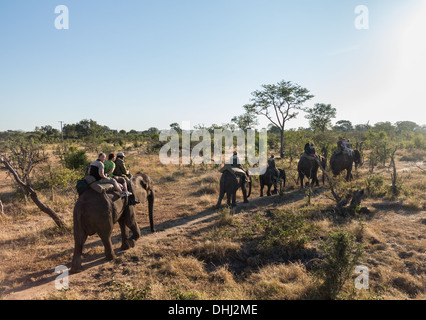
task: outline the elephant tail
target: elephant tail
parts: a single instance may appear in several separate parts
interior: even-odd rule
[[[149,219],[150,223],[150,227],[152,232],[155,232],[154,220],[154,216],[153,213],[154,209],[155,191],[152,189],[151,189],[147,198],[148,198]]]

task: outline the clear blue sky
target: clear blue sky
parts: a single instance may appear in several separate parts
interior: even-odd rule
[[[250,102],[251,94],[263,84],[275,83],[281,80],[292,81],[309,89],[316,97],[304,106],[311,107],[316,103],[331,103],[337,110],[337,120],[347,119],[355,123],[409,120],[424,124],[425,104],[422,96],[426,83],[425,55],[426,6],[423,0],[324,0],[302,0],[296,1],[274,0],[159,0],[115,1],[16,0],[0,2],[0,130],[33,130],[36,126],[51,125],[59,129],[59,122],[72,123],[89,118],[115,129],[144,130],[150,127],[167,128],[173,122],[191,121],[191,125],[229,122],[232,117],[243,113],[242,105]],[[69,30],[56,30],[54,23],[56,16],[54,10],[59,4],[69,7]],[[369,30],[357,30],[353,24],[357,16],[354,11],[357,4],[369,7]],[[297,119],[289,122],[289,127],[308,126],[302,112]],[[266,126],[268,122],[262,119],[261,126]]]

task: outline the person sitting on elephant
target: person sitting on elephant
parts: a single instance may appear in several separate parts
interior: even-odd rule
[[[237,168],[242,169],[241,161],[240,160],[237,154],[237,151],[234,151],[233,154],[230,159],[231,165],[233,168]]]
[[[132,177],[129,170],[126,166],[124,160],[125,156],[123,152],[118,152],[115,161],[115,168],[113,172],[114,177],[119,178],[121,178],[126,181],[128,189],[131,191],[132,189],[131,181],[130,180]],[[139,204],[140,202],[136,200],[134,196],[132,195],[129,199],[131,205]]]
[[[119,152],[117,155],[115,162],[115,168],[113,172],[114,176],[119,176],[127,178],[129,178],[130,180],[131,176],[130,172],[127,168],[124,162],[124,160],[125,156],[123,152]]]
[[[351,144],[349,139],[347,139],[346,144],[346,150],[348,154],[352,157],[353,155],[352,144]]]
[[[113,178],[114,176],[113,171],[114,173],[115,167],[115,162],[114,164],[115,159],[115,155],[116,154],[112,153],[108,155],[108,161],[107,159],[104,163],[104,167],[105,175],[106,175],[110,178]]]
[[[313,144],[311,143],[307,143],[304,148],[304,150],[305,154],[309,156],[310,157],[315,157],[315,152],[316,152],[314,148],[313,149]]]
[[[121,197],[123,197],[131,195],[131,193],[123,186],[124,190],[121,188],[116,180],[105,175],[104,167],[104,163],[106,159],[106,154],[103,153],[99,154],[98,159],[92,162],[90,166],[89,173],[89,175],[93,176],[99,183],[104,184],[109,183],[113,185],[115,189],[119,192]]]
[[[343,153],[345,151],[346,147],[346,143],[344,138],[342,137],[340,137],[338,142],[337,143],[337,153]]]
[[[234,175],[240,176],[243,178],[248,182],[248,178],[242,166],[239,157],[238,159],[237,151],[234,151],[233,154],[230,159],[230,163],[225,165],[220,171],[222,173],[226,171],[228,171]]]
[[[271,170],[274,174],[274,185],[276,189],[277,187],[277,182],[279,181],[280,177],[280,172],[276,167],[275,158],[274,154],[271,154],[270,158],[268,160],[268,165],[267,170]]]
[[[109,178],[113,178],[114,179],[119,183],[123,185],[124,190],[127,190],[127,184],[126,179],[122,178],[124,177],[115,176],[113,173],[115,169],[116,166],[114,160],[115,162],[116,157],[114,153],[110,153],[112,154],[109,154],[108,158],[109,159],[104,162],[104,169],[105,173]]]
[[[316,150],[313,143],[311,143],[310,146],[311,154],[313,154],[314,156],[318,156],[316,154]]]

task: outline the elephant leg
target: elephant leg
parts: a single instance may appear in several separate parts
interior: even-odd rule
[[[105,254],[107,262],[108,261],[114,260],[116,258],[115,254],[113,250],[111,239],[111,230],[109,230],[104,232],[98,233],[101,239],[105,249]]]
[[[261,179],[260,186],[260,197],[263,197],[263,193],[264,185]]]
[[[217,203],[216,205],[216,209],[219,209],[221,205],[224,195],[224,194],[223,190],[220,190],[219,198]]]
[[[276,176],[273,176],[271,179],[271,183],[273,183],[274,188],[272,192],[272,194],[277,194],[278,192],[277,180]]]
[[[303,184],[304,180],[304,175],[301,173],[299,173],[299,178],[301,185],[301,189],[305,188],[304,187],[304,182]]]
[[[82,262],[81,257],[83,249],[84,244],[87,239],[87,234],[83,233],[85,234],[83,234],[79,236],[75,236],[75,245],[74,252],[71,269],[70,272],[73,273],[77,273],[82,271],[81,264]]]
[[[129,239],[129,230],[123,220],[124,219],[120,219],[119,222],[121,232],[122,240],[121,250],[127,250],[133,247],[134,247],[135,244],[133,240]]]
[[[318,188],[320,186],[318,176],[316,172],[315,177],[315,183]]]
[[[237,206],[236,201],[236,191],[232,193],[232,207],[236,207]]]
[[[348,169],[347,171],[346,180],[348,183],[350,181],[352,176],[351,172],[352,171]]]
[[[272,194],[271,193],[271,186],[270,183],[267,187],[267,195],[269,198]]]
[[[232,193],[228,192],[227,193],[227,205],[230,206],[231,206],[231,201]]]
[[[131,239],[136,241],[137,240],[139,239],[141,235],[140,230],[136,221],[135,213],[134,211],[134,207],[130,207],[127,209],[128,211],[125,217],[125,222],[127,227],[132,231],[132,235]]]
[[[241,187],[243,195],[244,203],[249,203],[247,196],[247,190],[245,184],[245,183],[243,180],[242,183]]]

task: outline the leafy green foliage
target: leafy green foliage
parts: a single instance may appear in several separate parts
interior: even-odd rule
[[[264,239],[261,244],[267,249],[278,250],[281,254],[288,255],[293,255],[299,249],[303,248],[312,238],[316,231],[314,224],[306,218],[304,214],[300,214],[292,211],[293,210],[285,210],[281,211],[269,211],[268,216],[258,216],[257,221],[259,225],[264,231]]]
[[[84,169],[88,162],[88,159],[85,150],[80,150],[74,147],[70,147],[69,151],[65,154],[64,161],[66,168],[70,169],[79,170],[84,170]]]
[[[316,266],[316,273],[319,278],[323,280],[321,288],[326,298],[331,299],[336,299],[336,298],[346,282],[351,276],[363,253],[363,249],[362,245],[356,242],[355,236],[343,231],[339,231],[330,234],[329,238],[320,246],[324,253],[324,259]]]
[[[314,131],[318,131],[324,133],[327,129],[331,127],[331,119],[336,118],[336,109],[329,104],[315,104],[314,108],[307,109],[307,114],[304,118],[308,119],[311,127]]]

